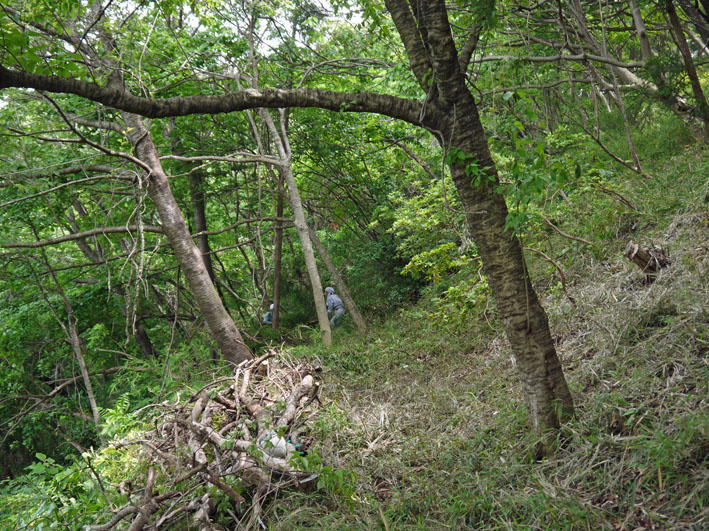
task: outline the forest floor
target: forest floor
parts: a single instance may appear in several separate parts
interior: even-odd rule
[[[540,221],[532,234],[523,236],[525,246],[543,249],[550,261],[531,251],[528,256],[530,271],[547,310],[561,361],[575,400],[576,416],[561,429],[556,453],[541,462],[535,461],[518,374],[486,288],[479,289],[476,265],[428,288],[417,304],[371,319],[369,336],[360,339],[349,319],[335,331],[333,348],[326,349],[316,340],[287,350],[289,359],[321,366],[320,409],[308,432],[308,462],[321,472],[315,491],[284,489],[269,497],[260,519],[268,529],[385,530],[432,529],[706,529],[709,525],[709,188],[709,160],[701,148],[694,147],[673,156],[656,156],[651,181],[634,175],[574,191],[552,219],[565,233],[586,239],[591,245],[566,238]],[[129,476],[143,482],[147,466],[138,460],[136,447],[119,452],[108,443],[65,467],[40,454],[25,476],[0,488],[0,529],[34,529],[40,521],[48,528],[82,529],[84,525],[106,522],[110,517],[105,485],[116,503],[129,498],[115,494]],[[105,410],[104,439],[134,437],[158,423],[140,404],[154,399],[143,395],[160,380],[162,397],[180,403],[215,381],[234,378],[210,365],[208,343],[172,355],[167,380],[162,363],[139,360],[125,377],[135,391],[118,396],[115,407]],[[652,282],[622,254],[630,239],[643,245],[663,247],[672,261]]]
[[[701,151],[666,162],[657,183],[640,183],[632,200],[637,211],[610,204],[609,212],[597,212],[595,233],[584,234],[594,240],[594,249],[573,246],[574,259],[564,262],[567,291],[559,289],[550,263],[530,257],[537,286],[544,296],[559,354],[576,402],[576,417],[562,428],[557,454],[541,462],[533,461],[519,379],[507,344],[495,321],[491,302],[483,302],[476,321],[453,324],[434,311],[435,295],[372,326],[374,333],[365,341],[340,328],[335,332],[336,346],[330,351],[302,347],[296,354],[319,360],[324,367],[323,406],[314,435],[322,459],[335,468],[354,472],[357,479],[318,494],[282,493],[269,514],[274,529],[705,529],[709,524],[709,195]],[[672,263],[652,282],[622,254],[630,238],[646,245],[659,245],[668,251]],[[682,185],[679,176],[696,166],[700,168]]]

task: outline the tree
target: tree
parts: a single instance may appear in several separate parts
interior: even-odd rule
[[[254,108],[317,107],[333,111],[371,112],[406,121],[431,131],[446,151],[448,163],[474,240],[477,246],[520,372],[532,428],[543,438],[539,448],[542,453],[550,449],[561,420],[573,413],[573,403],[552,340],[546,315],[531,284],[519,241],[506,226],[507,209],[473,95],[467,85],[465,74],[470,54],[460,53],[455,44],[445,3],[441,0],[431,2],[387,0],[386,5],[408,56],[411,70],[425,99],[410,99],[368,92],[350,93],[307,88],[285,89],[251,89],[218,94],[160,98],[133,95],[124,85],[104,85],[70,76],[36,73],[16,62],[0,67],[0,88],[16,87],[73,94],[125,112],[136,150],[152,175],[149,190],[161,213],[165,225],[175,223],[174,228],[165,228],[177,253],[185,253],[188,264],[200,252],[186,245],[189,233],[179,229],[178,213],[170,205],[168,181],[155,163],[156,157],[146,129],[132,114],[152,118],[231,112]]]
[[[235,324],[223,305],[206,267],[200,250],[195,244],[173,195],[149,131],[137,115],[124,111],[122,115],[127,127],[127,134],[144,169],[147,173],[148,182],[147,186],[148,192],[159,212],[161,221],[178,261],[183,269],[192,293],[225,359],[232,363],[236,364],[253,357]]]

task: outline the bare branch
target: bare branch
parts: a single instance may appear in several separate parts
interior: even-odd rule
[[[239,157],[231,156],[200,156],[190,157],[174,155],[169,155],[161,156],[159,160],[171,159],[186,162],[211,161],[237,163],[252,163],[257,162],[279,166],[284,162],[280,158],[262,155],[256,155],[249,153],[235,153]]]
[[[565,238],[583,243],[587,245],[594,245],[589,241],[579,237],[568,234],[563,231],[549,220],[544,214],[540,214],[540,216],[552,229]]]
[[[109,179],[115,179],[133,181],[134,179],[128,176],[110,175],[102,175],[100,176],[89,177],[61,184],[55,187],[48,189],[0,204],[0,208],[5,207],[20,202],[45,195],[56,191],[63,188],[93,181]]]
[[[577,62],[594,61],[624,68],[640,68],[645,66],[645,63],[641,61],[631,62],[625,62],[609,57],[586,53],[579,54],[565,54],[545,56],[526,56],[504,55],[492,55],[470,60],[471,63],[478,63],[494,61],[512,61],[543,62],[573,61]]]
[[[44,95],[47,101],[55,108],[57,112],[67,124],[75,135],[79,137],[80,141],[85,143],[94,148],[108,155],[123,158],[133,163],[142,168],[149,174],[151,170],[149,166],[139,159],[127,153],[115,151],[104,147],[104,146],[89,139],[76,129],[72,122],[62,109],[53,99],[46,95]]]
[[[141,227],[130,225],[128,226],[103,227],[66,235],[64,236],[48,240],[44,240],[33,242],[20,242],[0,244],[0,247],[7,248],[38,248],[65,242],[70,241],[83,239],[97,235],[108,234],[143,231],[164,234],[163,228],[158,226],[146,225]]]

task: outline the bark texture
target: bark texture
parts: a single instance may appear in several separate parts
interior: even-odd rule
[[[417,2],[412,12],[403,0],[385,0],[410,57],[412,67],[422,69],[417,78],[426,78],[423,68],[433,73],[433,87],[428,89],[429,94],[436,92],[437,96],[429,102],[443,118],[436,120],[435,127],[443,144],[473,157],[451,165],[451,173],[463,205],[470,230],[479,252],[509,340],[515,357],[524,388],[530,423],[541,438],[540,453],[547,453],[555,437],[561,418],[573,414],[573,402],[555,350],[546,315],[530,282],[519,239],[504,228],[508,210],[503,196],[494,191],[498,183],[497,174],[473,97],[467,87],[459,63],[443,1]]]
[[[158,154],[149,132],[139,117],[131,113],[123,113],[123,118],[127,126],[126,133],[134,148],[137,157],[150,168],[147,186],[148,194],[158,210],[162,226],[187,280],[188,285],[203,316],[225,359],[235,365],[253,357],[231,317],[225,309],[208,273],[199,248],[195,245],[178,205],[171,191],[167,177],[158,158]]]
[[[184,116],[199,114],[218,114],[257,108],[287,108],[291,107],[320,108],[338,112],[368,112],[382,114],[418,125],[422,124],[420,114],[423,107],[420,102],[382,94],[364,93],[346,93],[304,88],[292,89],[250,89],[213,96],[195,96],[168,98],[148,98],[135,96],[125,89],[114,86],[102,86],[89,82],[58,76],[49,76],[13,70],[0,66],[0,89],[12,87],[19,88],[31,88],[53,92],[74,94],[119,110],[130,112],[148,118],[158,118]]]

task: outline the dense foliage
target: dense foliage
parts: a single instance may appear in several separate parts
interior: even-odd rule
[[[278,345],[321,366],[330,388],[311,433],[314,449],[297,463],[304,471],[320,473],[319,494],[292,493],[282,501],[287,509],[302,503],[302,516],[273,507],[267,517],[274,526],[437,528],[441,525],[501,528],[698,526],[706,516],[706,389],[707,266],[705,251],[708,197],[703,142],[709,133],[709,112],[704,95],[709,17],[695,2],[654,1],[545,3],[501,0],[451,3],[447,12],[468,85],[475,96],[509,211],[506,226],[522,241],[536,290],[543,295],[581,413],[559,436],[560,459],[530,466],[533,441],[516,439],[524,429],[519,386],[509,384],[511,370],[493,297],[451,176],[451,165],[462,165],[474,186],[487,186],[488,170],[432,132],[379,115],[300,109],[201,114],[148,121],[147,127],[178,204],[224,306],[255,355]],[[11,529],[98,526],[131,497],[117,486],[142,482],[148,468],[136,450],[115,449],[110,442],[139,438],[159,420],[154,404],[178,402],[232,370],[224,363],[145,185],[150,176],[138,162],[120,111],[71,95],[10,88],[0,91],[0,248],[0,524]],[[156,98],[216,95],[239,90],[311,88],[350,93],[378,93],[424,100],[393,22],[380,2],[229,2],[54,2],[23,0],[0,4],[0,56],[3,68],[109,84],[113,67],[133,93]],[[321,346],[309,267],[295,225],[293,194],[284,181],[286,166],[294,174],[307,222],[328,251],[317,259],[322,286],[335,284],[330,259],[371,328],[363,339],[347,316],[330,350]],[[676,277],[648,286],[618,259],[627,239],[643,237],[671,246]],[[276,290],[280,320],[276,328],[262,323]],[[381,412],[378,426],[357,416],[368,408]],[[618,292],[631,307],[626,324]],[[485,376],[470,377],[470,367],[484,367]],[[646,361],[640,347],[655,349]],[[592,293],[590,279],[604,289]],[[221,524],[234,525],[225,512]]]

